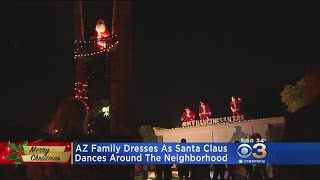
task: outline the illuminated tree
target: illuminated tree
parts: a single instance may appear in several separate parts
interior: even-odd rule
[[[294,112],[296,111],[307,104],[308,104],[307,95],[306,97],[305,88],[305,83],[304,79],[302,79],[295,83],[295,85],[286,85],[282,91],[280,95],[281,95],[281,101],[287,106],[287,110],[290,112]]]

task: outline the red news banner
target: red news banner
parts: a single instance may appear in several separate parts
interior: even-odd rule
[[[22,142],[12,142],[0,142],[0,164],[50,164],[54,163],[67,164],[73,164],[72,159],[72,149],[73,143],[69,142],[26,142],[28,141]]]

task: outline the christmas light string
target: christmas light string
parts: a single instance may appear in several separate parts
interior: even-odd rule
[[[106,41],[111,40],[117,37],[117,35],[111,35],[110,37],[104,38],[99,38],[92,40],[87,40],[89,41],[84,40],[84,41],[79,40],[75,40],[74,43],[77,44],[89,44],[87,43],[91,44],[89,43],[95,43],[101,41]]]
[[[78,57],[88,57],[98,54],[105,52],[111,52],[111,49],[115,47],[116,44],[117,45],[119,43],[117,40],[115,43],[115,45],[111,45],[109,47],[102,50],[96,51],[97,52],[86,53],[80,54],[76,54],[76,53],[75,51],[74,59],[76,59]]]
[[[119,42],[120,41],[115,41],[115,42],[107,47],[97,51],[93,52],[85,53],[80,53],[80,54],[76,51],[79,51],[79,49],[75,49],[77,50],[74,52],[74,59],[76,59],[78,57],[88,57],[102,53],[107,52],[111,52],[112,48],[114,48]],[[114,40],[116,40],[115,39],[117,35],[113,35],[110,37],[106,38],[102,38],[94,40],[84,41],[77,41],[77,40],[74,42],[80,44],[80,48],[85,49],[88,45],[86,44],[98,43],[96,42],[104,41],[109,44],[110,42],[107,41]]]
[[[88,57],[106,52],[111,52],[114,47],[120,42],[115,39],[118,35],[112,35],[106,38],[100,38],[92,40],[84,41],[75,40],[74,43],[78,47],[74,53],[74,59],[76,59],[80,57]],[[74,89],[75,91],[75,98],[80,99],[86,102],[88,101],[88,94],[87,96],[88,89],[88,85],[86,81],[86,83],[80,82],[76,82],[74,83],[75,87]],[[99,47],[99,42],[100,42],[102,41],[108,46],[94,52],[84,53],[78,53],[78,51],[86,52],[88,48],[90,45],[94,45],[94,43],[97,43],[97,47]],[[95,75],[95,69],[87,79],[88,80],[94,73]],[[88,111],[89,110],[89,106],[87,106]]]
[[[76,92],[74,97],[86,101],[88,100],[87,91],[88,93],[88,84],[86,83],[76,82],[74,83],[75,89],[74,87],[75,92]],[[88,80],[95,74],[96,69],[94,69],[92,73],[87,77],[87,81]],[[88,107],[87,109],[89,109]]]
[[[87,83],[76,82],[75,84],[74,82],[75,88],[73,89],[77,92],[76,93],[75,97],[81,99],[87,100],[88,99],[87,94],[87,90],[88,92],[87,87],[88,87]]]
[[[74,83],[75,87],[74,89],[76,93],[75,96],[75,98],[80,99],[86,102],[87,102],[88,98],[87,94],[88,90],[88,85],[89,84],[80,82],[76,82]],[[89,109],[89,107],[86,108]]]

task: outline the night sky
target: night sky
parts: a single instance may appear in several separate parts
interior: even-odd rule
[[[232,3],[228,4],[206,3],[180,3],[136,1],[133,6],[134,55],[133,59],[134,69],[135,121],[166,127],[178,125],[185,106],[189,106],[198,114],[199,99],[205,99],[211,106],[213,117],[231,116],[229,105],[231,95],[243,97],[242,110],[247,118],[259,118],[285,115],[285,108],[280,100],[280,92],[286,84],[292,84],[303,76],[305,62],[319,50],[320,34],[319,18],[320,19],[319,5],[313,4],[252,4]],[[2,60],[2,76],[4,80],[2,84],[3,114],[0,137],[12,137],[16,134],[26,134],[37,130],[54,112],[60,100],[73,94],[74,70],[73,50],[74,52],[73,4],[68,2],[45,3],[35,2],[7,4],[6,11],[1,12],[3,53]],[[93,31],[96,21],[100,18],[104,19],[109,29],[111,28],[112,12],[112,2],[103,3],[83,3],[85,35],[88,39]]]

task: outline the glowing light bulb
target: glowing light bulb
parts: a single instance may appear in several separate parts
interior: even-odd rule
[[[102,110],[103,113],[104,111],[104,117],[110,116],[109,115],[110,108],[108,105],[107,107],[103,107]]]

